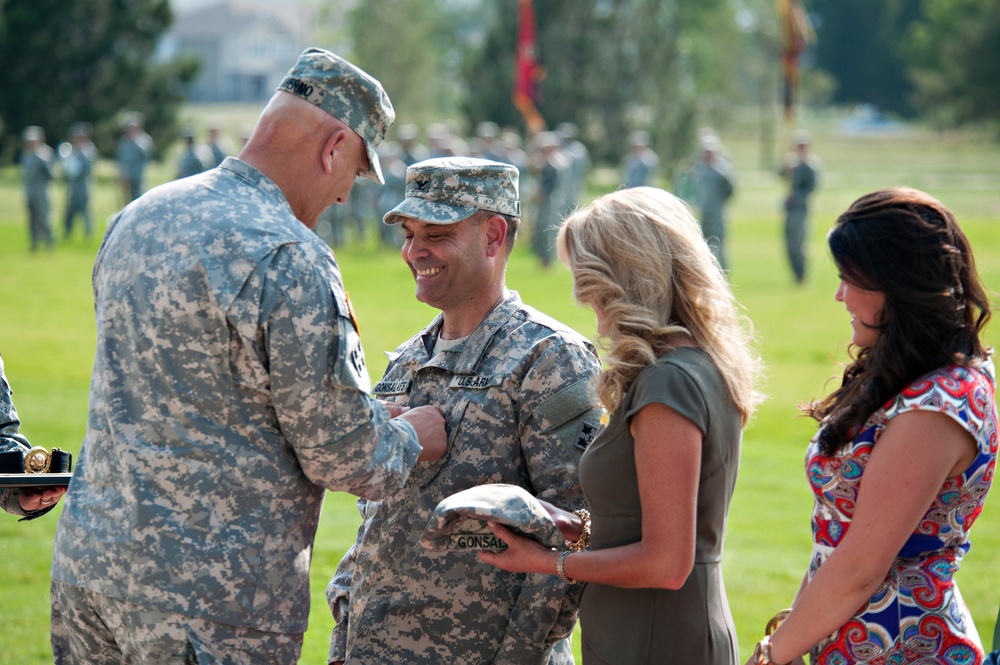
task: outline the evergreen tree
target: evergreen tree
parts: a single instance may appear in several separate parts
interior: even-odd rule
[[[42,125],[51,144],[65,138],[72,123],[85,120],[95,127],[94,139],[103,153],[110,154],[120,131],[121,115],[129,110],[143,112],[147,129],[159,148],[165,146],[177,137],[176,113],[184,97],[184,85],[194,77],[198,64],[188,59],[159,64],[152,62],[157,38],[169,27],[172,19],[169,0],[8,0],[0,6],[0,117],[5,132],[0,139],[0,161],[9,161],[17,145],[21,130],[28,125]]]

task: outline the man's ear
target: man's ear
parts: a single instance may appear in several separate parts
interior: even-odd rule
[[[493,257],[499,254],[502,250],[505,243],[507,232],[507,221],[501,216],[495,214],[486,219],[486,230],[487,248],[488,256]]]
[[[326,174],[332,173],[334,169],[334,164],[341,158],[341,154],[348,138],[347,132],[343,128],[339,128],[331,132],[324,144],[321,154],[321,160],[323,169]]]

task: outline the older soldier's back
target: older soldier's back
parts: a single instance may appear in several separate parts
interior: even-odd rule
[[[309,606],[308,574],[312,544],[325,490],[345,490],[374,500],[402,486],[417,458],[443,455],[444,431],[436,408],[415,409],[398,419],[370,397],[361,344],[334,256],[311,231],[325,206],[346,200],[355,177],[381,178],[374,152],[394,114],[378,82],[331,53],[307,49],[270,102],[244,151],[212,171],[156,188],[125,209],[110,225],[95,263],[94,288],[98,334],[88,430],[57,534],[53,562],[53,647],[56,663],[161,663],[180,653],[198,661],[292,663],[298,659]]]

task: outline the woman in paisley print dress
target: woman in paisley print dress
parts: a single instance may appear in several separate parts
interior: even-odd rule
[[[748,663],[796,663],[808,651],[812,664],[928,664],[979,665],[984,657],[981,642],[953,577],[970,545],[969,531],[982,508],[994,474],[998,443],[994,367],[979,335],[990,316],[989,300],[976,271],[970,244],[947,207],[923,192],[895,187],[863,196],[839,217],[827,240],[841,278],[835,297],[851,314],[852,352],[839,389],[805,409],[821,425],[807,452],[806,471],[815,500],[812,520],[813,556],[790,613],[771,636],[762,640]]]

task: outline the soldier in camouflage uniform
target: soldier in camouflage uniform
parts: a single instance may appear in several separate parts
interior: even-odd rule
[[[416,279],[416,299],[442,311],[427,327],[392,353],[387,371],[372,393],[401,405],[437,404],[444,410],[449,432],[449,452],[443,461],[418,465],[402,490],[380,501],[358,501],[363,520],[356,543],[342,561],[326,593],[337,622],[331,641],[330,662],[357,665],[396,663],[437,665],[443,663],[517,665],[573,663],[569,640],[575,621],[579,591],[550,576],[510,574],[481,563],[474,552],[436,552],[421,548],[420,539],[439,502],[456,492],[485,483],[515,484],[559,506],[584,506],[577,471],[579,457],[596,432],[600,418],[591,382],[600,369],[594,348],[582,336],[521,302],[518,294],[505,288],[505,269],[519,223],[518,170],[511,165],[472,158],[437,158],[414,164],[407,171],[406,199],[384,217],[386,224],[401,223],[405,234],[402,256]]]
[[[789,192],[784,201],[784,238],[786,251],[796,284],[804,283],[806,275],[806,255],[805,248],[808,231],[808,201],[817,184],[820,161],[810,153],[808,135],[799,131],[794,138],[795,152],[786,156],[779,174],[788,182]]]
[[[46,487],[38,490],[23,488],[0,488],[0,504],[7,513],[24,516],[24,519],[33,519],[49,512],[65,491],[65,487]],[[20,421],[12,399],[12,392],[5,376],[2,358],[0,358],[0,452],[20,451],[26,454],[31,447],[28,441],[20,432]]]
[[[62,157],[62,168],[68,190],[66,208],[64,218],[64,238],[70,238],[77,215],[83,215],[84,235],[89,238],[93,231],[92,219],[89,207],[91,177],[97,157],[97,150],[90,138],[90,132],[88,123],[78,123],[71,129],[71,142],[66,145],[66,154],[63,154],[64,148],[60,145],[60,153]]]
[[[136,112],[129,114],[126,120],[122,135],[116,147],[116,158],[119,168],[119,181],[123,198],[123,206],[127,204],[141,196],[144,191],[144,176],[146,167],[153,155],[153,143],[151,137],[144,131],[142,115]]]
[[[729,270],[725,239],[727,234],[726,205],[735,192],[735,177],[731,163],[721,152],[721,144],[715,134],[706,134],[700,138],[701,155],[694,171],[694,186],[702,231],[713,253],[724,270]]]
[[[20,164],[29,218],[30,249],[34,252],[42,245],[50,249],[53,245],[54,241],[50,220],[49,184],[53,178],[56,159],[54,150],[45,143],[44,130],[38,126],[28,126],[23,133],[23,148]]]
[[[401,488],[418,458],[439,459],[446,445],[441,412],[435,407],[416,408],[396,418],[372,396],[356,325],[334,255],[313,232],[320,212],[335,201],[346,202],[355,176],[382,180],[374,150],[395,115],[378,81],[328,51],[305,50],[269,102],[243,152],[210,171],[151,190],[111,221],[97,256],[93,279],[98,334],[87,432],[56,535],[52,572],[52,640],[55,663],[293,663],[298,659],[309,610],[309,565],[322,501],[326,490],[343,490],[374,500]]]

